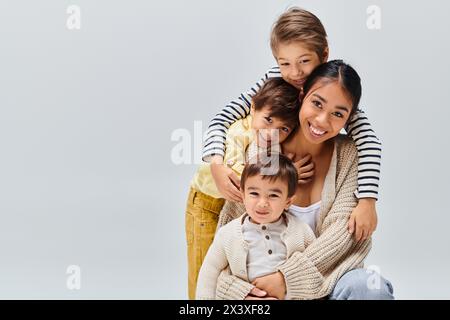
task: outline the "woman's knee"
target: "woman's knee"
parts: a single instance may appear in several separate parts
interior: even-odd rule
[[[338,281],[330,297],[331,299],[342,300],[389,300],[394,299],[392,284],[378,273],[372,270],[366,269],[354,269],[344,274]]]

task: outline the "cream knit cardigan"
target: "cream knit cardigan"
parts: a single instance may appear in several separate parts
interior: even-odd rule
[[[244,215],[232,221],[218,230],[212,243],[206,255],[199,273],[196,292],[196,299],[207,300],[215,299],[216,295],[217,281],[220,274],[225,268],[229,267],[231,274],[235,275],[248,283],[247,265],[248,247],[243,235],[242,226],[244,219],[249,215],[245,214]],[[307,246],[314,242],[315,236],[310,227],[298,218],[288,213],[283,216],[287,225],[286,230],[281,234],[281,238],[287,249],[287,257],[289,257],[295,252],[303,252]]]
[[[321,198],[321,206],[316,229],[317,238],[302,252],[298,251],[293,253],[286,262],[279,267],[279,271],[284,275],[288,296],[292,299],[317,299],[329,295],[333,290],[338,279],[347,272],[353,269],[362,267],[364,260],[371,248],[371,239],[357,243],[349,232],[347,227],[350,215],[357,203],[354,193],[357,189],[358,157],[356,147],[351,139],[343,135],[338,135],[335,139],[334,150],[329,170],[326,176]],[[225,269],[220,275],[217,283],[216,298],[243,300],[255,286],[231,274],[229,269]],[[243,206],[232,202],[227,202],[220,213],[218,228],[243,213]]]

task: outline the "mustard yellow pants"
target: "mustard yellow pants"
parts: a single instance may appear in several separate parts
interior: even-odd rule
[[[189,299],[195,299],[195,294],[198,275],[199,271],[208,249],[212,242],[214,237],[219,215],[225,201],[224,199],[218,199],[211,197],[192,188],[189,193],[185,217],[185,225],[187,245],[188,269],[188,293]]]

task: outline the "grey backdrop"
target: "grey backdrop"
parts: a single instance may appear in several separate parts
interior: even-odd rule
[[[269,1],[251,0],[204,1],[74,0],[10,1],[2,0],[0,7],[0,298],[64,298],[183,299],[187,297],[184,212],[188,186],[197,165],[175,165],[171,159],[171,149],[178,143],[170,139],[175,129],[184,128],[193,133],[195,121],[203,121],[203,131],[211,118],[221,107],[255,82],[274,62],[268,44],[270,28],[276,17],[290,5],[299,5],[314,12],[323,22],[329,34],[331,58],[344,58],[360,72],[364,87],[362,105],[384,145],[380,199],[378,203],[379,224],[367,264],[379,266],[383,275],[394,283],[396,298],[450,298],[449,211],[449,104],[448,13],[450,7],[446,1]],[[68,30],[66,9],[71,3],[81,7],[81,30]],[[366,8],[373,3],[381,8],[381,30],[368,30]],[[68,265],[81,266],[81,290],[69,290],[66,286]]]

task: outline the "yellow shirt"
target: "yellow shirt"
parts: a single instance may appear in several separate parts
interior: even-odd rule
[[[245,165],[246,153],[248,147],[254,139],[254,135],[251,126],[252,119],[250,115],[245,118],[237,121],[230,126],[228,133],[226,137],[225,148],[224,164],[227,164],[237,175],[240,178]],[[209,163],[202,163],[199,167],[192,181],[191,186],[198,191],[199,191],[214,198],[223,198],[219,191],[218,191],[212,176]]]

